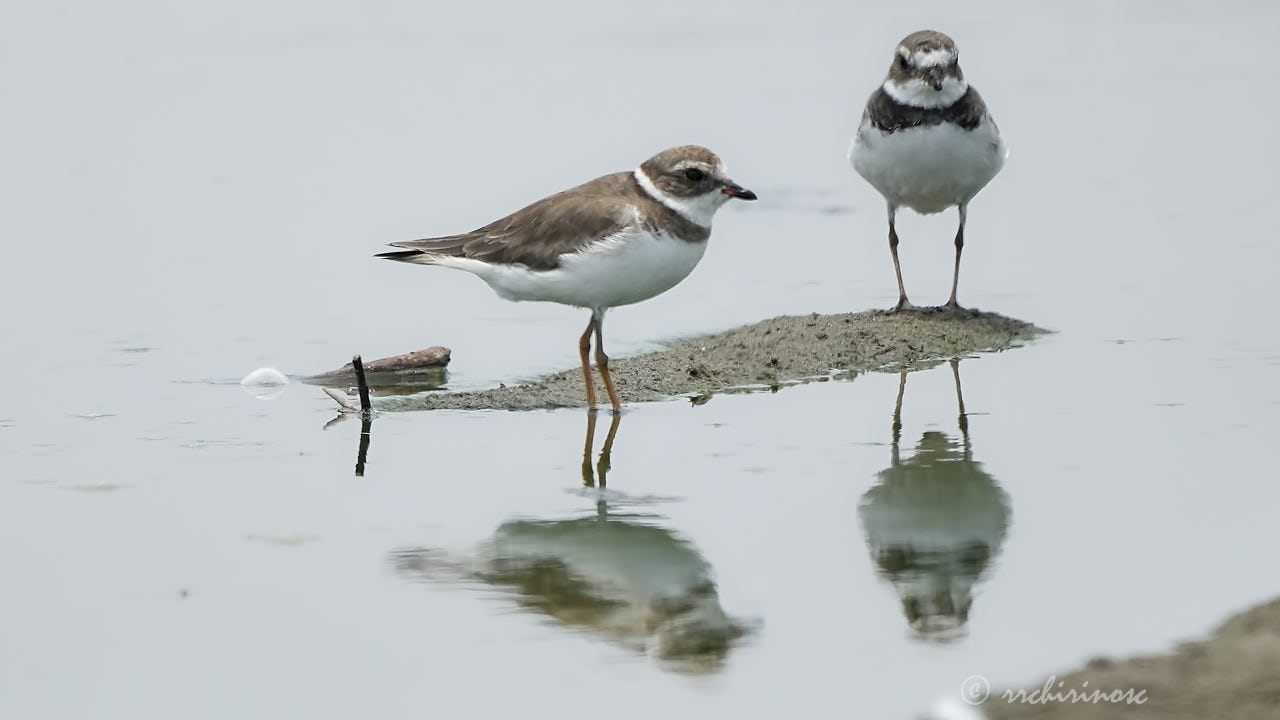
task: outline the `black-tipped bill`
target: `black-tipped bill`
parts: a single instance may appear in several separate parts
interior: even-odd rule
[[[753,192],[740,186],[735,183],[728,182],[721,191],[728,196],[748,201],[757,199],[757,195]]]

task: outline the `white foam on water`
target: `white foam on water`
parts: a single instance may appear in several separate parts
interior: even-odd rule
[[[243,386],[249,386],[272,387],[290,384],[288,377],[276,369],[269,367],[265,367],[254,370],[247,375],[239,382]]]

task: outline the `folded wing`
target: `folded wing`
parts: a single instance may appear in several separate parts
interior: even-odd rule
[[[492,263],[518,263],[535,270],[549,270],[560,266],[560,256],[578,251],[591,243],[620,231],[636,222],[636,208],[628,199],[633,191],[634,177],[629,173],[619,173],[599,178],[572,189],[542,199],[514,213],[473,231],[457,235],[390,243],[403,250],[381,253],[377,257],[406,262],[431,263],[430,258],[442,256],[465,257]]]

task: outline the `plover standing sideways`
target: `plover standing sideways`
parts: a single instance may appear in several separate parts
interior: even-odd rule
[[[622,406],[612,381],[602,339],[604,315],[608,309],[649,299],[675,286],[691,272],[704,254],[715,212],[729,199],[755,200],[757,195],[730,180],[720,159],[708,149],[690,145],[665,149],[630,172],[613,173],[542,199],[510,215],[468,233],[390,244],[403,249],[377,255],[385,259],[462,269],[483,279],[500,297],[515,301],[547,301],[590,309],[592,317],[579,343],[588,407],[596,406],[589,360],[591,337],[594,332],[596,363],[615,412]]]
[[[903,283],[897,251],[898,239],[894,224],[898,207],[906,206],[922,214],[938,213],[954,205],[959,209],[959,225],[955,240],[955,263],[952,288],[947,307],[958,308],[957,295],[958,277],[968,203],[1001,169],[1008,153],[996,126],[977,90],[968,84],[959,68],[957,47],[947,35],[932,31],[919,31],[904,38],[898,45],[886,79],[870,97],[849,154],[855,170],[879,191],[887,202],[890,246],[900,296],[895,310],[911,307]]]

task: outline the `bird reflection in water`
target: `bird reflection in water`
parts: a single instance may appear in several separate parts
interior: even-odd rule
[[[964,635],[973,598],[973,588],[996,557],[1007,532],[1011,513],[1007,495],[973,457],[957,362],[950,362],[958,404],[960,441],[936,430],[924,432],[910,458],[900,459],[901,409],[908,373],[902,372],[892,424],[891,465],[878,474],[879,483],[864,495],[859,511],[871,555],[881,575],[892,583],[899,596],[910,628],[921,638],[948,642]]]
[[[597,462],[591,462],[597,415],[589,413],[582,467],[583,486],[599,488],[596,510],[591,516],[554,520],[516,520],[503,523],[488,540],[464,557],[447,557],[444,553],[420,547],[393,552],[392,560],[399,573],[428,582],[481,583],[503,590],[521,608],[547,616],[563,626],[657,658],[663,667],[679,672],[700,673],[719,671],[736,641],[747,633],[750,624],[731,617],[722,609],[711,567],[694,546],[674,532],[654,524],[655,516],[610,512],[604,488],[621,415],[615,413]]]

